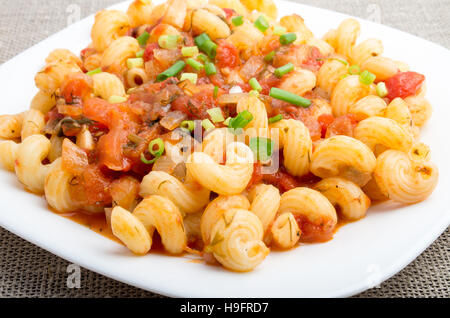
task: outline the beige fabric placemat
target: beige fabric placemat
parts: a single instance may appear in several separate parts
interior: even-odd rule
[[[67,268],[69,263],[0,228],[0,297],[161,297],[152,293],[126,285],[87,270],[81,269],[81,288],[68,288],[67,281],[68,277]],[[20,0],[11,1],[2,0],[0,4],[0,63],[4,62],[26,49],[65,27],[78,16],[82,18],[119,1],[115,0]],[[321,7],[377,21],[414,34],[450,48],[450,0],[434,0],[430,1],[412,0],[295,0],[302,3]],[[357,296],[359,297],[450,297],[450,232],[447,228],[445,233],[411,264],[399,273],[379,286]]]

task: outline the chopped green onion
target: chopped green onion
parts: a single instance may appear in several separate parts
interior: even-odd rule
[[[386,86],[384,82],[380,82],[377,84],[376,91],[378,96],[382,98],[386,97],[388,95],[388,91]]]
[[[150,35],[146,30],[145,32],[140,35],[137,39],[138,42],[140,46],[145,47],[149,39]]]
[[[198,75],[195,73],[183,73],[181,76],[180,81],[190,80],[193,83],[191,84],[196,84],[198,79]]]
[[[273,117],[268,120],[268,123],[271,124],[281,121],[283,118],[284,117],[280,114],[278,115]]]
[[[111,96],[108,100],[109,103],[114,104],[123,103],[127,101],[127,98],[126,97],[113,95],[114,96]]]
[[[212,41],[208,41],[203,45],[202,49],[208,56],[209,58],[213,59],[215,58],[217,53],[217,49],[218,45]]]
[[[228,117],[223,123],[224,125],[229,126],[230,122],[232,119],[232,117]]]
[[[233,18],[232,19],[232,24],[235,26],[239,26],[243,24],[244,23],[243,18],[243,16],[238,16]]]
[[[199,49],[207,54],[209,58],[213,59],[216,56],[217,44],[212,41],[206,33],[203,33],[195,38],[194,40]]]
[[[294,70],[294,65],[291,63],[289,63],[285,65],[276,69],[274,73],[279,79],[288,73]]]
[[[177,48],[177,44],[179,39],[179,36],[177,35],[163,35],[159,37],[158,42],[159,46],[162,48],[171,50]]]
[[[205,66],[201,63],[192,58],[188,58],[186,61],[186,63],[196,70],[199,71],[203,69],[204,67]]]
[[[217,73],[217,72],[216,68],[214,64],[210,62],[206,62],[205,65],[205,72],[207,76],[213,75]]]
[[[143,57],[145,53],[145,49],[143,49],[141,50],[136,53],[136,57],[139,58],[143,58]]]
[[[287,45],[292,43],[296,41],[297,39],[297,35],[294,33],[287,33],[280,36],[280,43],[283,45]]]
[[[257,20],[254,22],[254,26],[260,30],[261,32],[265,32],[269,27],[269,24],[265,17],[261,15],[262,16],[259,16]]]
[[[257,159],[257,160],[262,161],[266,161],[271,158],[272,155],[274,151],[274,144],[272,140],[268,138],[258,137],[253,137],[255,138],[251,138],[249,143],[249,147],[252,151]]]
[[[207,33],[203,33],[196,37],[195,37],[194,41],[196,45],[200,48],[206,41],[211,41],[211,40]]]
[[[280,35],[280,36],[286,33],[287,31],[287,29],[283,27],[279,26],[275,26],[273,30],[273,34],[276,35]]]
[[[185,129],[189,131],[190,132],[194,131],[195,127],[195,125],[194,121],[188,120],[190,121],[183,121],[180,126],[183,129]]]
[[[183,121],[180,125],[180,128],[186,130],[190,132],[194,131],[195,127],[195,122],[191,120],[185,120],[187,121]]]
[[[154,163],[160,158],[158,157],[151,160],[147,160],[144,154],[145,153],[141,153],[141,157],[140,158],[143,163],[149,165]]]
[[[253,116],[249,111],[245,110],[237,115],[237,117],[231,119],[229,123],[229,127],[235,129],[244,128],[252,121],[254,117]]]
[[[359,77],[360,82],[366,85],[370,85],[375,81],[376,77],[375,75],[366,70],[367,71],[363,71],[360,75],[360,79]]]
[[[208,119],[206,119],[202,121],[202,127],[206,130],[204,131],[208,131],[215,128],[214,124]]]
[[[272,61],[275,56],[276,52],[275,54],[275,51],[273,51],[271,52],[264,57],[264,61],[268,63]]]
[[[207,56],[203,54],[199,54],[197,57],[197,59],[198,59],[205,63],[210,61],[208,57]]]
[[[93,75],[100,73],[102,73],[102,69],[101,68],[97,68],[97,69],[92,70],[86,73],[86,75],[92,76]]]
[[[311,105],[311,101],[300,96],[292,93],[288,91],[273,87],[271,90],[269,95],[273,98],[287,102],[297,106],[300,106],[306,108],[310,106]]]
[[[219,91],[219,87],[217,86],[215,86],[214,89],[213,96],[215,100],[218,96]]]
[[[181,61],[178,61],[168,69],[158,75],[156,79],[158,81],[156,82],[161,82],[171,77],[173,77],[175,76],[183,70],[186,65],[186,63],[185,62],[180,60]]]
[[[262,88],[260,84],[257,80],[256,78],[251,78],[253,79],[250,79],[249,83],[253,90],[258,91],[256,92],[261,92],[262,90]]]
[[[257,97],[259,96],[259,92],[255,90],[251,90],[249,93],[249,96],[252,97]]]
[[[163,154],[165,149],[164,142],[161,138],[157,138],[150,142],[149,146],[148,147],[149,152],[155,157],[161,157]],[[157,147],[155,150],[155,146]]]
[[[361,72],[361,68],[357,65],[353,65],[349,67],[348,71],[350,75],[359,75]]]
[[[190,47],[183,47],[181,51],[183,56],[186,57],[192,57],[198,54],[199,52],[198,48],[197,46],[194,46]]]
[[[127,65],[128,69],[139,68],[144,66],[144,62],[143,58],[131,58],[127,60]]]
[[[214,108],[207,110],[207,112],[210,116],[213,122],[216,123],[222,122],[226,120],[225,119],[223,116],[222,109],[218,107],[217,107],[215,108]]]

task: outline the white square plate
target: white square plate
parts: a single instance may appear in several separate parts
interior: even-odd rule
[[[394,29],[359,19],[362,27],[362,38],[381,38],[385,46],[385,55],[409,63],[414,70],[427,76],[428,97],[434,108],[434,115],[423,131],[423,140],[431,146],[434,161],[440,168],[440,182],[432,196],[424,202],[410,206],[398,206],[388,203],[372,207],[365,219],[348,225],[340,229],[333,240],[324,244],[307,245],[288,252],[274,252],[253,272],[242,274],[233,273],[218,267],[209,266],[193,261],[187,257],[172,257],[150,254],[143,257],[132,256],[124,247],[78,224],[49,211],[43,199],[24,191],[14,175],[4,171],[0,172],[0,199],[3,204],[0,213],[0,226],[57,255],[91,270],[128,284],[168,296],[189,297],[325,297],[348,296],[361,292],[394,275],[414,259],[444,231],[450,223],[449,124],[450,112],[449,97],[450,93],[448,80],[450,52],[442,47]],[[24,52],[0,67],[0,83],[2,98],[0,113],[16,113],[27,109],[32,98],[36,92],[33,79],[48,53],[55,48],[67,48],[77,53],[90,43],[90,29],[95,21],[92,16],[75,24]],[[316,35],[321,36],[329,29],[336,28],[346,15],[285,1],[277,1],[280,16],[295,13],[300,14]],[[128,2],[112,7],[121,10],[127,10]]]

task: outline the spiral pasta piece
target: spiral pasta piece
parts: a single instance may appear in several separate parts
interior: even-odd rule
[[[250,211],[254,213],[260,219],[263,226],[264,233],[269,228],[275,217],[278,211],[280,205],[280,201],[281,197],[278,189],[271,185],[261,184],[254,187],[251,191],[249,195],[251,203]]]
[[[98,52],[102,52],[106,50],[114,41],[120,37],[124,36],[128,30],[130,26],[130,22],[129,18],[127,14],[123,12],[115,10],[104,10],[97,13],[95,17],[95,22],[91,32],[91,36],[95,50]]]
[[[194,179],[204,187],[219,194],[228,195],[239,194],[246,188],[253,174],[253,153],[245,144],[238,142],[234,142],[227,146],[227,158],[226,165],[221,165],[215,162],[211,156],[200,152],[194,152],[190,157],[186,165],[188,172]]]
[[[97,74],[93,75],[93,86],[94,94],[108,101],[111,96],[126,96],[125,90],[124,86],[122,82],[116,75],[104,72]]]
[[[209,244],[211,240],[211,231],[214,224],[216,224],[223,214],[225,212],[232,209],[237,209],[250,210],[250,202],[245,196],[241,195],[233,195],[231,196],[220,196],[210,202],[204,211],[201,218],[201,232],[203,241],[205,244]]]
[[[415,162],[410,159],[406,153],[395,150],[387,150],[377,158],[377,163],[374,175],[376,181],[382,192],[392,200],[407,204],[411,204],[423,201],[430,196],[437,184],[439,176],[438,169],[432,162]]]
[[[141,221],[144,226],[150,234],[150,249],[152,244],[151,238],[155,229],[157,230],[161,237],[162,243],[165,248],[169,253],[176,254],[180,254],[185,250],[187,243],[187,239],[184,227],[183,218],[181,213],[177,207],[168,199],[164,197],[156,195],[153,195],[145,198],[136,208],[133,212],[133,214],[137,219]]]
[[[45,185],[44,187],[45,197],[49,205],[57,211],[62,213],[69,212],[77,210],[80,206],[71,198],[70,189],[70,184],[74,176],[63,169],[62,161],[59,157],[52,165],[45,179]]]
[[[383,116],[387,107],[386,102],[381,98],[372,94],[361,99],[354,104],[349,108],[349,112],[356,115],[356,120],[361,121],[369,117],[378,116]]]
[[[268,254],[269,250],[262,241],[263,237],[263,228],[261,222],[258,217],[249,211],[240,209],[232,209],[225,212],[219,220],[213,227],[211,235],[212,239],[210,244],[207,248],[222,265],[228,269],[240,272],[246,272],[252,270],[262,262]]]
[[[15,170],[15,160],[16,160],[19,147],[19,144],[15,143],[16,142],[9,140],[5,140],[7,141],[0,141],[0,164],[7,170],[14,172]]]
[[[421,96],[410,96],[404,99],[405,103],[406,102],[411,113],[413,122],[416,126],[421,127],[431,118],[432,112],[432,107],[428,100]]]
[[[224,157],[226,153],[226,150],[229,144],[235,141],[235,135],[230,132],[228,128],[216,128],[207,135],[204,139],[202,143],[202,152],[212,157],[216,163],[224,163]]]
[[[386,149],[393,149],[403,151],[408,151],[412,144],[413,140],[412,135],[393,120],[386,118],[374,116],[366,119],[360,122],[355,128],[354,133],[355,138],[365,143],[370,149],[375,150],[376,145],[381,145]]]
[[[130,251],[137,255],[146,255],[151,248],[152,242],[151,236],[141,221],[134,215],[128,211],[118,206],[112,210],[111,217],[111,226],[113,234],[123,242]]]
[[[184,213],[190,214],[199,212],[204,207],[208,204],[210,196],[210,191],[195,182],[189,182],[183,183],[168,173],[160,171],[153,171],[143,178],[140,188],[140,196],[145,197],[152,195],[158,195],[163,196],[169,199]]]
[[[216,15],[204,9],[198,9],[193,12],[192,19],[192,28],[194,33],[198,34],[206,32],[212,40],[215,40],[229,37],[231,33],[230,29],[226,23]]]
[[[314,73],[306,69],[296,68],[294,71],[289,73],[283,80],[279,87],[279,88],[301,96],[307,92],[313,90],[316,86],[316,81],[317,83],[316,77]]]
[[[135,57],[137,52],[141,49],[139,43],[135,38],[129,36],[125,36],[119,38],[111,43],[109,47],[103,52],[101,64],[102,69],[108,71],[121,73],[125,69],[126,65],[126,61],[130,58]]]
[[[366,70],[370,72],[375,75],[378,81],[384,81],[388,79],[397,74],[399,70],[397,64],[392,60],[388,58],[380,56],[376,56],[369,58],[361,64],[361,69]]]
[[[267,137],[268,119],[266,108],[264,104],[258,97],[251,96],[247,96],[240,99],[237,105],[236,109],[237,113],[245,111],[249,111],[253,115],[253,119],[246,127],[246,131],[248,136],[253,137],[259,136],[262,137]]]
[[[309,188],[300,187],[291,190],[284,193],[281,197],[279,212],[280,215],[287,213],[292,213],[299,222],[300,227],[302,231],[302,237],[306,240],[311,240],[320,239],[321,237],[331,235],[337,223],[337,215],[333,206],[324,195],[317,191]],[[312,224],[312,230],[308,227]]]
[[[311,161],[312,153],[312,141],[307,127],[301,122],[296,120],[290,119],[287,124],[288,128],[284,130],[285,134],[283,138],[284,146],[283,152],[284,156],[284,165],[289,173],[295,176],[302,176],[308,173]]]
[[[274,244],[280,248],[284,249],[288,249],[293,248],[297,244],[300,239],[301,231],[295,218],[292,213],[285,213],[278,216],[274,222],[271,227],[272,240]]]
[[[56,94],[49,94],[43,91],[39,91],[34,97],[31,103],[30,108],[33,109],[38,110],[45,114],[47,114],[56,104]]]
[[[342,59],[333,58],[327,60],[322,66],[319,70],[317,74],[317,86],[322,89],[331,97],[332,92],[343,76],[348,74],[348,62]]]
[[[365,217],[366,213],[370,206],[371,202],[368,196],[355,184],[350,181],[340,178],[328,178],[321,181],[314,186],[314,189],[323,194],[331,203],[331,204],[339,206],[341,215],[346,219],[351,220],[357,220]]]
[[[151,14],[153,7],[151,0],[135,0],[129,5],[127,12],[129,19],[131,27],[136,27],[147,24],[150,24],[151,20],[149,18]]]
[[[82,71],[78,66],[65,61],[55,62],[56,63],[47,64],[35,77],[35,83],[38,88],[44,92],[49,95],[53,94],[58,89],[59,89],[64,80],[66,76],[72,73],[78,73]]]
[[[24,140],[19,146],[17,153],[17,158],[15,162],[15,172],[20,182],[30,191],[34,193],[40,194],[44,192],[45,178],[50,169],[50,165],[43,165],[42,162],[47,156],[50,150],[50,142],[44,135],[32,135]]]
[[[325,140],[319,144],[313,153],[311,167],[311,172],[316,175],[322,178],[336,177],[338,176],[349,180],[360,186],[364,185],[371,179],[371,173],[375,170],[376,159],[372,151],[362,142],[353,138],[345,136],[335,136]]]
[[[0,138],[5,139],[12,139],[19,138],[21,135],[22,128],[24,119],[26,115],[26,111],[21,113],[13,115],[4,115],[0,116]]]
[[[43,129],[45,125],[45,117],[43,113],[41,111],[33,109],[31,109],[27,111],[23,120],[21,132],[21,139],[24,140],[31,135],[40,134]]]
[[[359,22],[354,19],[345,19],[340,25],[337,30],[336,37],[336,49],[337,53],[347,56],[351,56],[353,47],[360,33],[360,26]]]
[[[355,46],[351,50],[351,58],[352,64],[358,65],[362,65],[365,61],[372,57],[378,56],[382,54],[384,50],[383,44],[381,40],[377,39],[368,39]]]
[[[334,116],[342,116],[348,113],[350,106],[357,102],[359,100],[373,92],[373,87],[370,85],[366,85],[360,82],[359,77],[360,76],[354,75],[348,76],[340,80],[333,90],[331,97],[331,104]]]

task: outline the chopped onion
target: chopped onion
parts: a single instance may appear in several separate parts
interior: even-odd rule
[[[230,95],[231,94],[243,93],[243,91],[241,87],[237,85],[235,86],[233,86],[229,91]]]
[[[167,129],[171,131],[175,129],[180,126],[181,123],[187,118],[186,114],[180,111],[172,111],[174,112],[170,112],[160,121],[160,125]]]
[[[241,98],[247,97],[248,95],[248,93],[232,93],[228,94],[225,94],[218,97],[217,102],[220,104],[237,104]]]

